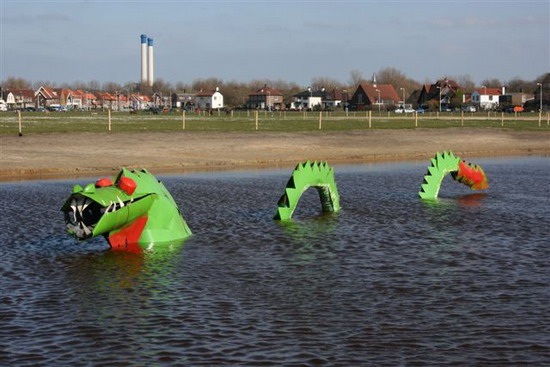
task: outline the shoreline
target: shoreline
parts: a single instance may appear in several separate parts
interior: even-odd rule
[[[387,130],[353,131],[322,133],[313,132],[299,133],[195,133],[191,132],[171,133],[93,133],[39,134],[20,137],[0,136],[0,182],[27,181],[113,175],[123,167],[134,168],[146,168],[155,174],[168,174],[249,169],[271,169],[293,167],[299,162],[307,160],[322,160],[334,164],[357,164],[375,162],[429,160],[438,151],[451,150],[458,156],[467,160],[477,157],[522,156],[550,156],[550,131],[515,131],[492,129],[449,128],[445,129]]]

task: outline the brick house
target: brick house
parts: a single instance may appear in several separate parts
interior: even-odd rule
[[[282,109],[284,105],[283,102],[283,98],[284,96],[282,92],[276,89],[264,85],[264,87],[258,90],[253,93],[249,94],[248,99],[246,103],[246,107],[252,109],[263,109],[274,110]]]

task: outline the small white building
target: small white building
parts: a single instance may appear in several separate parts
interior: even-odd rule
[[[223,95],[219,91],[219,87],[214,91],[199,91],[196,95],[195,100],[195,104],[197,108],[202,109],[219,109],[224,107]]]
[[[502,94],[502,91],[498,88],[487,88],[483,87],[477,89],[473,92],[471,96],[471,100],[472,104],[479,106],[479,109],[489,110],[497,108],[499,105],[499,98]]]
[[[294,101],[291,108],[300,110],[307,109],[312,109],[317,106],[322,106],[322,103],[324,95],[321,91],[312,91],[309,87],[308,90],[299,93],[294,95]]]

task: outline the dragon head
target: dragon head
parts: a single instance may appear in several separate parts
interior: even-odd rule
[[[83,240],[103,234],[107,234],[122,227],[140,217],[146,215],[155,200],[156,194],[140,190],[136,181],[131,177],[133,173],[124,169],[117,177],[114,183],[109,179],[101,179],[84,187],[76,184],[73,188],[72,193],[61,208],[64,213],[67,231],[78,239]]]

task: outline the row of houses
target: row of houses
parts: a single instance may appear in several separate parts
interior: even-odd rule
[[[85,110],[108,109],[120,110],[129,109],[148,109],[151,105],[151,98],[147,96],[139,94],[132,94],[100,92],[94,93],[78,90],[73,90],[66,88],[54,88],[47,86],[41,86],[35,91],[31,89],[11,89],[3,91],[1,98],[9,110],[23,109],[76,110]]]
[[[172,107],[179,108],[188,104],[193,106],[193,108],[210,109],[223,108],[223,97],[218,89],[211,91],[201,91],[197,93],[184,95],[174,93],[172,98],[164,96],[160,93],[155,93],[151,96],[135,93],[114,92],[116,93],[100,92],[93,93],[65,88],[54,88],[47,86],[41,86],[35,91],[31,89],[11,89],[2,91],[0,98],[0,104],[4,104],[9,110],[27,109],[70,110],[87,110],[108,109],[121,111],[128,110],[144,110],[154,107]],[[180,97],[185,103],[179,103]]]
[[[292,101],[285,101],[283,92],[266,85],[249,95],[244,107],[250,109],[264,109],[273,110],[292,109],[296,110],[315,109],[331,109],[342,108],[354,110],[380,109],[384,110],[406,105],[417,108],[444,109],[459,105],[471,105],[479,109],[490,110],[502,107],[522,106],[527,102],[539,98],[538,93],[542,93],[542,85],[550,85],[550,74],[548,74],[538,90],[533,93],[507,93],[506,88],[489,88],[485,86],[475,89],[473,93],[463,93],[461,87],[454,80],[442,79],[432,84],[424,84],[421,89],[413,91],[407,96],[405,88],[399,88],[402,93],[398,93],[392,84],[378,84],[374,74],[371,83],[360,83],[352,93],[347,90],[327,89],[314,90],[310,88],[294,95]],[[198,109],[224,109],[224,97],[218,87],[214,90],[200,90],[194,93],[173,93],[166,95],[155,93],[151,97],[140,94],[128,94],[121,92],[110,93],[102,92],[93,93],[65,88],[52,88],[48,86],[41,86],[38,90],[18,89],[3,91],[0,96],[0,105],[3,101],[9,109],[35,108],[88,110],[101,109],[124,110],[144,110],[153,107],[193,110]]]
[[[424,84],[421,89],[413,91],[407,96],[404,88],[400,88],[402,94],[398,93],[394,86],[390,84],[380,84],[376,82],[375,74],[371,83],[361,83],[351,94],[346,90],[314,90],[310,88],[294,95],[292,102],[285,104],[283,100],[283,92],[266,86],[251,94],[246,103],[246,108],[257,109],[282,109],[286,108],[300,110],[317,108],[322,109],[348,108],[352,110],[383,109],[385,110],[399,106],[408,105],[416,108],[435,109],[441,109],[445,110],[458,105],[463,106],[467,105],[474,106],[478,109],[489,110],[505,107],[522,106],[528,101],[538,98],[537,93],[507,93],[505,87],[499,88],[488,88],[484,86],[475,89],[473,93],[463,93],[460,85],[453,80],[447,79],[441,79],[432,84]]]

